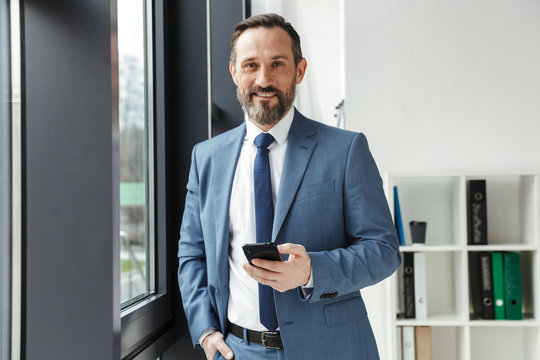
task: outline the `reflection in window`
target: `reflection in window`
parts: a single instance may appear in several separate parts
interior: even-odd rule
[[[153,132],[152,87],[152,69],[151,42],[148,33],[151,28],[148,19],[150,19],[146,1],[142,0],[118,0],[118,44],[119,66],[119,104],[120,156],[120,192],[121,282],[121,302],[125,306],[153,292],[153,180],[152,143]]]

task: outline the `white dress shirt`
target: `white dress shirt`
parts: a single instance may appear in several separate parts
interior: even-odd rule
[[[229,289],[228,318],[230,322],[248,329],[259,331],[267,330],[260,322],[258,292],[258,283],[243,270],[242,265],[247,262],[242,247],[245,243],[256,243],[253,168],[257,150],[253,139],[263,131],[253,124],[245,114],[246,133],[239,157],[233,182],[231,196],[229,212],[229,236],[230,240],[229,255]],[[293,120],[294,111],[292,107],[287,114],[267,132],[274,137],[275,141],[268,146],[271,177],[273,202],[275,207],[287,146],[289,130]]]

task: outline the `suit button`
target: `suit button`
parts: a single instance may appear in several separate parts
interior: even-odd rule
[[[320,299],[327,299],[328,298],[328,294],[322,294],[321,296],[320,294]]]
[[[329,298],[335,298],[338,294],[338,292],[334,292],[334,293],[329,294]]]

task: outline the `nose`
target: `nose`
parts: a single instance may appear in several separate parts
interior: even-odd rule
[[[270,86],[273,85],[273,81],[270,69],[269,68],[265,66],[261,66],[258,71],[256,81],[256,85],[265,88]]]

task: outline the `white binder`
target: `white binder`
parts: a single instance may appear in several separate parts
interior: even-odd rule
[[[421,252],[414,252],[414,279],[415,301],[415,305],[416,319],[418,320],[427,319],[427,299],[426,276],[426,257],[425,253]]]

